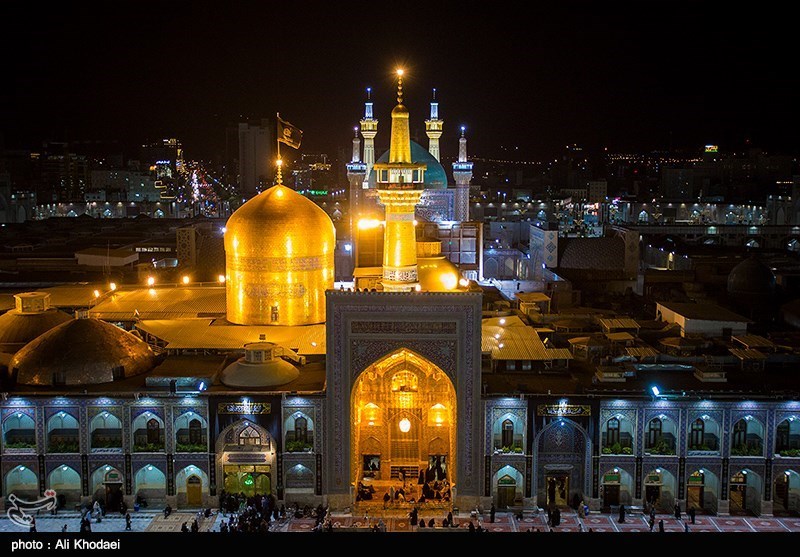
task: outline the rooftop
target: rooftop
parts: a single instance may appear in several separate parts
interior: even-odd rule
[[[734,312],[715,304],[710,303],[670,302],[658,302],[658,306],[661,306],[682,316],[688,319],[693,319],[711,321],[729,321],[750,323],[750,320]]]

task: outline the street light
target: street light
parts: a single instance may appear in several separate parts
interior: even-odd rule
[[[660,395],[660,391],[658,387],[656,386],[652,386],[651,390],[653,394],[655,397],[659,397]]]

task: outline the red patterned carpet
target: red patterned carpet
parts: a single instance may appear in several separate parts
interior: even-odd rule
[[[800,532],[800,518],[792,517],[754,517],[732,516],[719,517],[713,516],[697,516],[694,525],[684,516],[684,520],[677,520],[671,515],[657,515],[654,532],[658,531],[658,521],[663,519],[665,532],[685,532],[685,524],[689,523],[689,533],[698,532]],[[553,530],[557,532],[580,532],[582,522],[584,532],[590,528],[595,532],[650,532],[648,519],[641,515],[628,515],[625,523],[620,524],[617,517],[606,514],[592,514],[581,521],[575,513],[562,512],[560,525]],[[458,528],[466,529],[471,520],[476,527],[479,523],[489,532],[507,532],[548,531],[547,518],[544,513],[534,516],[527,516],[518,521],[511,513],[497,513],[494,522],[490,523],[488,512],[480,520],[471,518],[466,515],[455,518]],[[375,524],[380,517],[376,516],[370,518],[334,515],[334,528],[362,528],[366,531],[371,524]],[[419,526],[411,527],[408,517],[385,517],[383,520],[389,532],[410,532],[419,530]],[[316,523],[314,519],[291,519],[286,530],[293,532],[310,532]],[[420,518],[427,522],[433,517],[437,525],[437,529],[441,529],[442,513],[424,513]]]

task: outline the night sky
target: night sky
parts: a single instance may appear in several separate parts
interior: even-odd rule
[[[796,20],[766,1],[749,5],[749,11],[735,12],[730,3],[670,2],[558,3],[559,9],[524,11],[499,2],[466,3],[442,2],[326,2],[108,2],[50,8],[28,0],[1,2],[0,128],[7,148],[34,147],[43,140],[119,140],[126,146],[173,135],[182,138],[188,157],[216,158],[224,147],[225,127],[243,116],[253,118],[280,114],[305,131],[303,152],[348,150],[352,129],[362,113],[365,87],[373,86],[380,146],[388,142],[394,66],[401,64],[407,69],[406,96],[414,130],[422,134],[432,86],[437,88],[445,131],[441,144],[444,155],[455,154],[458,125],[467,125],[472,154],[529,160],[555,156],[569,143],[613,151],[698,148],[706,143],[718,143],[725,150],[740,149],[746,142],[773,151],[794,153],[800,145],[800,124],[796,102],[800,83],[796,62]]]

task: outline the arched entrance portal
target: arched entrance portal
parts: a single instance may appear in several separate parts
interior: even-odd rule
[[[219,471],[222,475],[224,488],[227,493],[237,494],[242,493],[248,497],[272,494],[273,489],[272,474],[275,455],[272,439],[267,430],[255,423],[248,420],[241,420],[229,426],[221,432],[216,443]]]
[[[456,401],[454,387],[446,374],[426,359],[403,348],[373,364],[358,377],[353,388],[351,400],[352,435],[351,476],[355,489],[353,495],[356,502],[372,501],[382,505],[387,492],[392,506],[408,503],[448,503],[452,498],[451,488],[455,483]]]
[[[190,475],[186,481],[187,505],[191,507],[198,507],[202,505],[202,480],[196,475]]]
[[[793,470],[785,470],[784,472],[776,474],[776,478],[774,484],[774,507],[773,511],[775,515],[784,515],[796,516],[800,515],[800,474]]]
[[[756,516],[760,515],[760,511],[762,487],[762,481],[760,475],[748,469],[743,469],[731,476],[729,486],[729,502],[731,515],[752,515]]]

